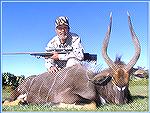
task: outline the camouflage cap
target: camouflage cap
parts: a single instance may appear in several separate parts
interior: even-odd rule
[[[64,16],[61,16],[57,18],[55,22],[55,27],[57,28],[59,26],[63,26],[64,25],[69,27],[69,22],[68,18]]]

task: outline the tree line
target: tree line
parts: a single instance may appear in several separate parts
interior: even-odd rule
[[[6,86],[12,86],[13,90],[14,89],[25,79],[25,76],[23,75],[19,76],[15,76],[15,75],[8,72],[4,72],[3,74],[2,72],[2,84],[3,88]]]

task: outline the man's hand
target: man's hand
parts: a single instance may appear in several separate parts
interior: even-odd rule
[[[58,68],[54,66],[53,66],[49,68],[48,71],[50,73],[54,73],[58,71]]]
[[[60,55],[56,52],[53,52],[53,54],[50,58],[55,60],[59,60],[59,56],[57,55]]]

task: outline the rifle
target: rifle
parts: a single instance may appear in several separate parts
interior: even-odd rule
[[[68,53],[74,49],[70,48],[54,48],[56,49],[50,49],[45,51],[47,52],[14,52],[2,53],[2,55],[19,55],[28,54],[34,56],[38,58],[45,57],[50,58],[53,54],[53,52],[57,52],[59,54],[64,54]]]

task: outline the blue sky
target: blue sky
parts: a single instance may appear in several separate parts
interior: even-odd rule
[[[102,42],[105,36],[109,22],[109,15],[111,11],[112,13],[113,19],[111,37],[108,49],[108,54],[113,61],[117,54],[122,56],[122,60],[126,63],[128,63],[134,53],[134,48],[132,42],[127,19],[127,11],[129,11],[133,25],[135,31],[138,37],[141,44],[142,49],[140,58],[137,63],[134,67],[140,66],[148,68],[148,2],[37,2],[33,2],[2,2],[2,18],[1,16],[2,22],[1,27],[2,33],[1,44],[2,44],[1,48],[2,52],[40,52],[45,51],[45,48],[48,42],[55,34],[55,28],[54,23],[55,19],[59,16],[68,16],[70,23],[71,28],[71,32],[77,33],[81,37],[85,52],[98,55],[98,60],[97,64],[102,64],[103,68],[106,68],[107,66],[102,57],[101,52]],[[29,55],[14,55],[6,56],[2,56],[1,68],[2,72],[9,72],[17,76],[22,75],[28,76],[45,72],[47,70],[44,66],[44,58],[38,59]]]

